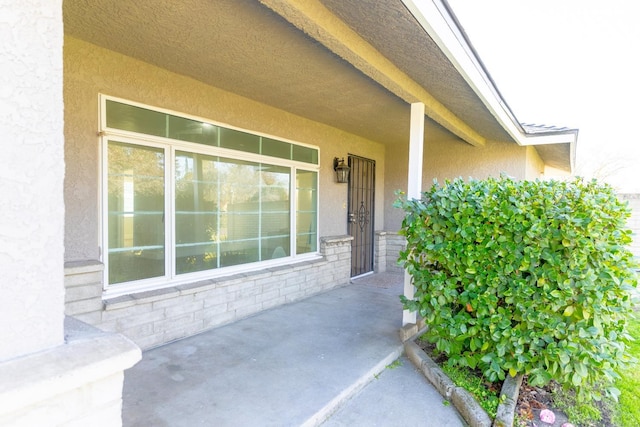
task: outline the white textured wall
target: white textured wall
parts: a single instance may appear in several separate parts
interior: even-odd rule
[[[63,340],[64,289],[63,284],[63,230],[64,222],[63,185],[64,170],[63,153],[62,51],[63,41],[62,0],[36,0],[22,1],[0,0],[0,140],[2,144],[0,159],[0,329],[0,361],[61,344]]]

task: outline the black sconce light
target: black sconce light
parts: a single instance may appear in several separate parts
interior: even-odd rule
[[[336,174],[338,184],[339,183],[348,183],[349,177],[350,167],[344,163],[344,158],[339,159],[335,156],[333,163],[333,167]]]

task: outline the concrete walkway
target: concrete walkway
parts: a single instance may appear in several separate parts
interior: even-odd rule
[[[398,296],[402,291],[402,276],[382,274],[356,279],[353,284],[267,311],[254,316],[144,353],[142,361],[126,372],[123,399],[123,423],[124,427],[233,426],[311,426],[323,424],[329,426],[464,426],[455,408],[444,404],[441,396],[405,357],[394,363],[402,353],[402,344],[398,337],[402,312]]]

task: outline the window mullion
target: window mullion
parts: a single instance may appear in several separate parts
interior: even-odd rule
[[[124,111],[113,110],[110,123],[107,119],[107,97],[101,96],[100,113],[102,149],[101,238],[102,259],[105,264],[105,288],[108,292],[134,286],[150,287],[172,281],[185,280],[190,277],[203,277],[207,270],[263,261],[271,262],[272,258],[287,256],[281,252],[286,247],[284,182],[288,168],[289,256],[294,257],[311,252],[314,238],[316,252],[318,244],[318,197],[319,163],[312,157],[320,154],[318,148],[263,137],[246,131],[229,129],[228,135],[245,134],[260,138],[260,150],[255,152],[230,143],[223,147],[221,130],[209,142],[180,138],[172,126],[199,123],[190,119],[181,123],[180,117],[164,110],[164,121],[158,119],[153,132],[138,133],[146,127],[130,128],[121,117]],[[193,180],[193,194],[183,199],[182,156],[196,158]],[[223,203],[223,197],[229,189],[254,193],[257,185],[258,198]],[[258,167],[258,183],[246,173],[223,180],[220,174],[228,175],[231,166],[248,169]],[[183,256],[191,256],[191,251],[202,258],[203,268],[199,270],[183,269]],[[188,207],[183,215],[183,201],[195,200],[190,219]],[[304,203],[302,217],[298,218],[300,184]],[[298,246],[298,223],[305,229]],[[141,105],[133,105],[139,109],[151,114],[154,110]],[[207,158],[207,168],[198,162],[200,157]],[[128,198],[135,197],[135,204],[127,207]],[[282,145],[289,144],[288,156]],[[208,210],[213,210],[214,219],[209,216]],[[257,218],[258,224],[251,224],[252,218]],[[130,227],[120,233],[118,227]],[[133,273],[125,277],[121,271]],[[220,235],[224,225],[225,237]],[[109,274],[121,279],[109,278]],[[162,224],[157,220],[161,214]]]
[[[222,194],[221,188],[220,167],[220,158],[216,156],[216,173],[215,177],[216,181],[217,201],[218,209],[217,207],[216,228],[216,245],[215,243],[216,251],[216,268],[220,268],[222,264],[221,263],[221,232],[222,222],[221,220],[223,213],[221,206]]]
[[[108,254],[109,244],[109,231],[108,227],[109,223],[108,206],[108,139],[104,136],[100,138],[101,140],[102,157],[101,168],[101,187],[102,194],[100,211],[102,216],[101,220],[102,228],[101,246],[100,255],[104,266],[103,273],[103,289],[107,289],[109,282],[109,258]]]
[[[168,146],[165,150],[165,215],[165,261],[166,277],[173,278],[176,276],[175,270],[176,266],[175,232],[175,187],[176,183],[175,174],[175,148]]]
[[[297,247],[296,243],[297,239],[297,205],[296,205],[298,196],[297,191],[297,170],[296,166],[291,168],[290,188],[289,192],[290,196],[290,242],[290,254],[295,257],[297,254]]]
[[[264,260],[262,254],[262,246],[263,242],[262,229],[263,218],[262,216],[263,184],[262,173],[263,175],[263,164],[261,163],[259,164],[258,185],[258,260],[260,261]]]

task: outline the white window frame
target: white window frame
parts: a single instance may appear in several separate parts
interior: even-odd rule
[[[105,296],[112,297],[162,288],[245,272],[261,270],[267,268],[320,258],[319,225],[319,194],[316,197],[316,251],[303,254],[296,254],[297,231],[296,214],[296,203],[297,199],[296,182],[298,170],[316,172],[316,189],[319,193],[320,171],[320,148],[315,146],[228,125],[199,117],[106,95],[100,93],[99,98],[100,173],[101,177],[100,194],[100,219],[101,231],[100,236],[101,260],[104,265],[103,287]],[[290,221],[290,255],[286,257],[182,274],[178,275],[175,271],[175,168],[175,150],[286,167],[290,169],[289,195]],[[165,154],[164,200],[165,218],[165,276],[109,285],[108,244],[109,240],[108,219],[108,141],[115,141],[163,149]],[[230,149],[183,141],[106,127],[106,100],[111,100],[130,105],[202,122],[259,136],[278,140],[318,150],[318,164],[311,164]]]

